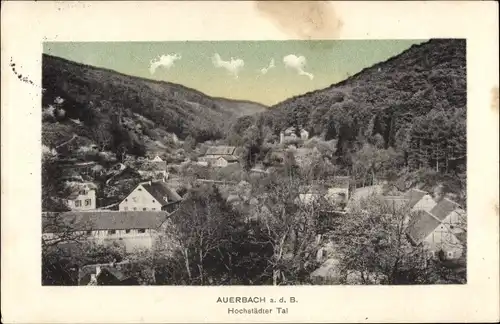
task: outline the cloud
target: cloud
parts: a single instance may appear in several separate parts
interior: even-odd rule
[[[238,59],[240,58],[235,59],[231,57],[230,61],[223,61],[220,56],[217,52],[212,58],[213,65],[217,68],[221,68],[221,67],[225,69],[232,75],[236,78],[238,78],[238,74],[243,67],[244,67],[244,62],[242,59]]]
[[[174,64],[175,61],[181,59],[181,55],[176,53],[174,54],[162,55],[155,59],[150,61],[150,65],[149,69],[151,74],[155,73],[157,68],[161,67],[165,67],[166,69],[170,69]]]
[[[296,70],[297,71],[299,75],[303,75],[307,76],[312,80],[315,76],[311,73],[304,71],[304,68],[307,62],[306,63],[306,58],[303,56],[297,56],[293,54],[289,54],[291,55],[288,55],[283,58],[283,62],[287,68],[291,68]]]
[[[268,66],[261,69],[260,68],[260,73],[264,75],[268,73],[267,72],[271,69],[275,67],[275,63],[274,59],[271,59],[271,60]]]

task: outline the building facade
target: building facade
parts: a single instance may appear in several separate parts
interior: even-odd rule
[[[171,212],[178,204],[182,198],[176,193],[174,189],[168,187],[167,183],[163,181],[147,181],[149,182],[140,183],[119,205],[119,211],[157,211],[166,210]]]
[[[74,241],[89,242],[104,246],[109,245],[117,244],[125,248],[126,251],[131,251],[139,249],[151,249],[158,240],[164,231],[169,213],[162,211],[153,212],[151,211],[126,212],[114,211],[102,211],[78,212],[55,213],[46,213],[42,214],[42,238],[48,243],[54,242],[63,243],[67,241]]]
[[[78,183],[74,185],[73,192],[67,197],[66,202],[67,206],[72,210],[79,211],[88,211],[96,209],[96,188],[93,184],[89,183]]]

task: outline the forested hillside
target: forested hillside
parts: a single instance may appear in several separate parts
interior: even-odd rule
[[[43,140],[45,145],[54,147],[76,134],[95,143],[101,143],[107,138],[114,138],[117,132],[127,136],[120,136],[116,142],[120,142],[123,137],[129,138],[134,144],[135,148],[147,142],[162,140],[166,133],[174,134],[181,139],[191,136],[198,141],[221,138],[230,125],[237,117],[263,111],[267,107],[253,102],[214,98],[208,96],[198,91],[176,84],[149,80],[125,75],[112,71],[80,64],[44,54],[42,62],[43,76],[42,80],[44,91],[42,101],[44,112]],[[100,132],[95,132],[98,126]],[[125,126],[119,128],[118,124]]]
[[[406,177],[416,170],[442,176],[447,175],[456,180],[453,186],[460,186],[457,179],[465,182],[466,153],[466,40],[447,40],[435,39],[412,47],[399,55],[365,69],[350,78],[324,89],[291,98],[262,113],[250,122],[250,118],[242,118],[233,132],[241,136],[250,125],[257,125],[275,136],[288,126],[301,126],[307,129],[311,135],[323,136],[325,140],[337,139],[336,162],[359,179],[380,176],[402,177],[403,173],[389,174],[404,169]],[[456,187],[454,191],[464,190]]]

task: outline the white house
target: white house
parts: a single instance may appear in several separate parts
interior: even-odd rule
[[[149,182],[140,183],[119,205],[119,211],[160,211],[162,210],[171,211],[175,210],[175,209],[182,198],[178,195],[176,191],[168,187],[167,183],[160,181],[147,181]]]
[[[42,214],[42,238],[48,242],[55,240],[63,240],[59,243],[66,243],[65,240],[72,241],[88,241],[102,245],[109,245],[115,242],[121,244],[128,251],[136,249],[150,249],[158,238],[158,235],[164,231],[169,214],[164,211],[135,211],[130,212],[116,211],[92,211],[86,212],[76,211],[61,213],[46,213]]]
[[[153,162],[163,162],[163,160],[157,155],[156,154],[155,158],[152,159]]]
[[[85,211],[92,210],[96,210],[96,186],[92,183],[70,183],[72,190],[71,194],[67,197],[66,202],[67,206],[72,210]]]
[[[209,147],[206,152],[204,156],[199,158],[199,161],[203,163],[211,166],[220,167],[225,167],[232,164],[238,163],[239,160],[237,156],[235,156],[236,147],[232,146],[215,146],[213,147]]]
[[[420,210],[413,216],[408,229],[408,236],[411,242],[416,246],[420,246],[432,256],[436,256],[441,250],[445,259],[456,259],[461,257],[466,243],[466,212],[456,203],[446,198],[444,198],[435,205],[430,211],[424,210]]]
[[[288,141],[293,141],[298,139],[307,140],[309,137],[309,132],[302,128],[299,130],[300,138],[297,134],[296,129],[295,127],[290,127],[280,132],[280,144],[283,144]]]

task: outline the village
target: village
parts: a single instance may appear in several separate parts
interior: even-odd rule
[[[43,241],[50,246],[62,246],[69,243],[84,242],[100,246],[119,246],[127,253],[141,252],[147,253],[161,246],[174,250],[176,245],[171,220],[176,214],[193,187],[206,185],[216,187],[228,205],[236,209],[244,205],[249,206],[251,211],[259,209],[259,199],[252,197],[252,182],[262,181],[290,162],[287,157],[292,157],[294,167],[302,171],[310,169],[314,156],[321,155],[316,147],[305,144],[311,142],[308,131],[291,127],[281,132],[269,155],[274,157],[272,163],[259,164],[245,170],[241,166],[242,157],[241,148],[227,145],[208,145],[202,154],[194,159],[187,157],[179,163],[167,163],[160,152],[155,152],[144,158],[129,157],[122,162],[117,162],[106,171],[97,161],[60,160],[61,176],[67,188],[65,197],[58,197],[69,210],[61,212],[47,210],[43,212]],[[326,214],[333,219],[349,218],[352,211],[365,199],[376,199],[384,204],[387,212],[404,210],[405,236],[411,244],[410,250],[420,250],[426,259],[459,260],[465,255],[466,233],[465,227],[466,211],[449,197],[441,193],[437,187],[434,193],[414,188],[406,188],[382,179],[368,186],[357,185],[349,175],[337,174],[322,179],[312,179],[299,185],[294,203],[305,208],[321,205]],[[141,280],[126,272],[132,261],[123,259],[121,262],[87,264],[78,269],[78,285],[139,285]],[[312,283],[332,282],[338,277],[336,251],[326,232],[316,231],[314,240],[310,244],[317,268],[308,275]],[[123,193],[115,195],[115,201],[111,203],[99,191],[111,193],[119,189]],[[360,283],[360,274],[351,273],[346,279],[348,283]],[[97,179],[96,174],[106,172],[105,182],[97,183],[88,180]],[[375,277],[369,283],[378,283],[382,279]],[[363,210],[369,215],[371,210]]]

